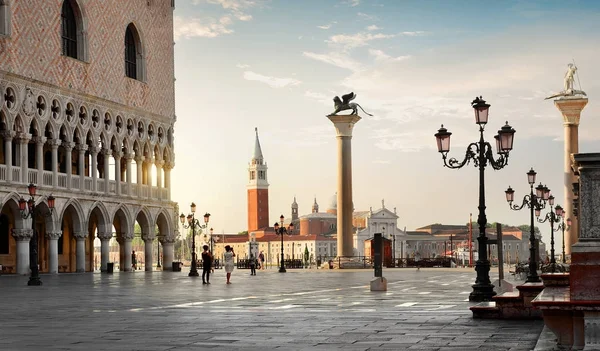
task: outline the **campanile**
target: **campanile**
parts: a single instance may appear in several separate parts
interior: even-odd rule
[[[248,233],[269,226],[268,182],[267,179],[267,165],[264,161],[262,152],[259,140],[257,128],[255,128],[256,135],[254,153],[248,168],[248,183],[247,187],[248,199]]]

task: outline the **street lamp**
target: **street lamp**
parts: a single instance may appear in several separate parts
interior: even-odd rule
[[[565,230],[570,230],[572,222],[571,218],[567,218],[566,223],[565,222],[565,214],[563,209],[561,218],[562,220],[560,224],[558,226],[556,231],[561,230],[562,232],[562,264],[566,264],[565,244],[564,240],[564,236]]]
[[[213,228],[210,228],[210,235],[209,235],[205,233],[204,236],[204,241],[210,245],[210,251],[212,255],[213,249],[213,243],[215,240],[213,237]]]
[[[33,234],[29,244],[30,256],[30,266],[31,274],[28,281],[28,286],[39,286],[43,284],[39,276],[38,257],[38,238],[36,229],[35,227],[37,214],[37,207],[35,203],[35,199],[37,187],[32,182],[28,186],[28,192],[30,196],[29,200],[25,200],[22,196],[19,201],[19,208],[21,216],[24,219],[31,217]],[[45,216],[50,217],[55,206],[55,199],[51,194],[47,199],[49,211]]]
[[[275,222],[274,227],[275,233],[281,236],[281,262],[279,272],[281,273],[285,273],[286,269],[284,263],[284,243],[283,238],[285,233],[286,234],[291,235],[292,231],[293,233],[294,225],[292,221],[286,229],[284,226],[284,217],[282,214],[280,217],[280,223]]]
[[[494,170],[499,170],[505,167],[508,163],[509,152],[512,150],[515,131],[508,123],[500,129],[495,137],[496,143],[496,151],[500,157],[496,160],[494,157],[492,145],[484,140],[483,133],[488,120],[489,106],[481,97],[477,97],[471,103],[474,110],[476,123],[479,127],[480,137],[478,142],[473,142],[467,146],[465,158],[462,162],[454,158],[447,159],[450,148],[450,137],[452,133],[442,126],[435,135],[439,152],[443,155],[444,166],[453,169],[459,169],[473,161],[475,167],[479,167],[479,213],[477,222],[479,226],[478,248],[479,254],[475,269],[477,273],[476,280],[469,298],[470,301],[489,301],[495,294],[489,277],[490,265],[487,255],[487,245],[486,228],[487,220],[486,216],[484,171],[486,166],[490,164]]]
[[[197,269],[197,263],[195,245],[196,228],[205,229],[208,225],[210,213],[205,213],[204,218],[205,225],[201,225],[199,221],[195,217],[196,205],[192,201],[191,208],[191,213],[186,217],[182,212],[180,216],[180,221],[184,229],[192,228],[192,261],[190,271],[188,276],[199,276]],[[185,222],[187,218],[187,227]]]
[[[545,223],[546,221],[550,221],[551,237],[551,244],[550,267],[551,273],[556,273],[556,265],[554,245],[554,232],[560,230],[560,225],[556,230],[554,227],[554,223],[559,221],[562,217],[564,213],[562,207],[558,204],[553,211],[552,207],[554,204],[554,196],[550,195],[548,202],[550,206],[550,212],[545,215],[544,219],[537,218],[539,223]]]
[[[160,240],[157,240],[157,268],[161,268],[160,255]]]
[[[536,217],[539,217],[541,210],[545,208],[546,202],[552,201],[552,205],[555,198],[550,196],[550,189],[540,183],[535,189],[535,194],[533,186],[535,182],[537,173],[532,169],[527,174],[530,187],[530,194],[524,196],[523,201],[521,205],[513,205],[514,197],[514,191],[510,186],[505,192],[507,201],[511,210],[517,211],[526,207],[530,209],[530,246],[529,273],[526,282],[539,282],[541,281],[537,273],[537,262],[535,252],[535,238],[534,211]]]

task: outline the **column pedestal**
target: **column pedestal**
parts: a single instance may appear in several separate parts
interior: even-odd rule
[[[100,268],[101,272],[107,272],[107,264],[110,260],[110,245],[111,233],[102,233],[98,232],[97,236],[101,241],[101,266]]]
[[[577,96],[571,97],[564,97],[554,100],[554,104],[559,110],[563,116],[564,128],[564,135],[565,139],[564,144],[564,208],[566,218],[571,218],[572,224],[569,230],[565,230],[565,251],[568,256],[571,252],[571,247],[578,241],[579,225],[578,219],[573,214],[573,203],[574,195],[572,191],[572,184],[577,180],[571,169],[571,155],[578,153],[578,130],[581,112],[588,102],[588,98]]]
[[[338,172],[337,201],[337,257],[354,256],[353,241],[353,227],[352,222],[353,216],[352,171],[351,143],[353,127],[361,118],[359,115],[333,115],[328,117],[335,126],[337,135]]]
[[[172,264],[174,260],[174,244],[176,235],[172,235],[168,236],[163,236],[159,238],[162,238],[161,243],[163,250],[163,261],[162,265],[164,271],[172,271]]]

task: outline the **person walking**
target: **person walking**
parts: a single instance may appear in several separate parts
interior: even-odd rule
[[[416,266],[417,266],[417,271],[421,270],[420,269],[420,262],[419,264],[421,257],[421,256],[419,252],[418,251],[415,255],[415,258],[414,258]]]
[[[233,248],[226,244],[225,248],[226,252],[224,254],[224,266],[225,268],[227,281],[226,284],[231,284],[230,279],[232,271],[233,273],[234,266],[234,262],[233,258],[236,256],[234,251]]]
[[[210,275],[212,267],[212,261],[213,257],[211,252],[209,252],[209,248],[208,244],[203,246],[203,251],[201,255],[202,259],[203,272],[202,275],[203,284],[210,284]]]
[[[137,259],[136,254],[134,250],[132,250],[131,259],[132,267],[133,271],[137,270]]]
[[[259,258],[260,268],[262,270],[266,269],[265,268],[264,266],[265,264],[265,257],[263,252],[261,251],[258,258]]]
[[[251,275],[256,275],[256,265],[257,261],[253,254],[251,254],[250,257],[249,263],[251,271]]]

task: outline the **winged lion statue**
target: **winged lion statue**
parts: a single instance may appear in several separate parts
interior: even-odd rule
[[[337,95],[333,98],[335,110],[331,115],[335,115],[344,110],[352,110],[351,115],[357,115],[358,113],[357,107],[359,108],[366,114],[370,116],[374,115],[367,113],[358,103],[350,102],[356,98],[356,94],[353,92],[341,96],[343,97],[340,99]]]

